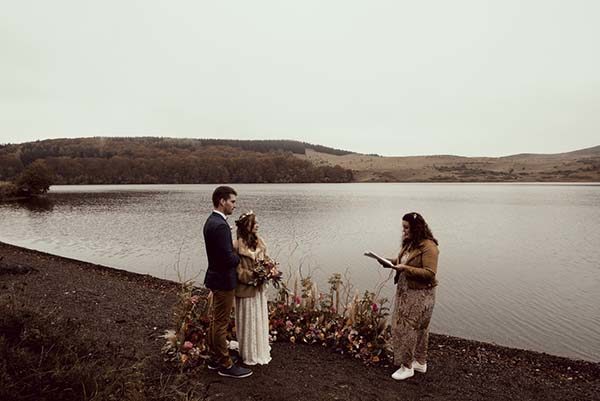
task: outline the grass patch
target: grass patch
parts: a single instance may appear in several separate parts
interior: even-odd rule
[[[0,200],[2,199],[6,199],[13,198],[18,196],[18,189],[16,185],[10,182],[2,181],[0,181]]]
[[[76,321],[51,314],[44,315],[21,303],[16,302],[15,298],[9,295],[0,299],[0,400],[106,400],[135,399],[135,370],[128,366],[124,366],[109,355],[97,353],[92,338],[83,333],[80,326]]]

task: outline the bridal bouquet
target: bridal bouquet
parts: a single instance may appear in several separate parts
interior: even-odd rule
[[[272,284],[274,288],[279,288],[282,278],[283,273],[279,271],[277,267],[278,263],[270,259],[259,259],[256,263],[254,271],[254,278],[247,284],[255,286],[260,286],[266,283]]]

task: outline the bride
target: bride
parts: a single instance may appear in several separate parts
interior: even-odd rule
[[[236,222],[237,228],[237,247],[241,262],[237,268],[238,284],[235,293],[235,317],[237,337],[239,344],[240,356],[246,365],[267,364],[271,361],[269,339],[269,321],[266,290],[264,284],[256,286],[252,284],[257,261],[268,259],[265,243],[257,234],[259,226],[255,214],[251,211],[241,215]]]

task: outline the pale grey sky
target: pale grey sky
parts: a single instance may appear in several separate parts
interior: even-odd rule
[[[437,1],[319,0],[187,1],[123,0],[0,0],[0,144],[50,138],[96,136],[152,136],[253,139],[293,139],[360,152],[388,155],[452,154],[470,156],[498,156],[524,152],[553,153],[600,145],[600,0],[441,0]]]

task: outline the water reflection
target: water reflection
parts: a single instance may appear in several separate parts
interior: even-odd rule
[[[51,198],[47,197],[36,197],[28,199],[20,200],[16,201],[16,204],[25,209],[31,212],[38,213],[42,213],[49,212],[53,211],[54,207],[54,202]]]

